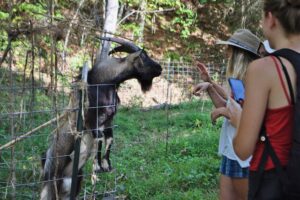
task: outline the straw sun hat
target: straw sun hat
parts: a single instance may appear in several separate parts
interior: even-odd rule
[[[247,29],[237,29],[239,30],[235,31],[233,35],[226,41],[219,40],[216,44],[222,44],[234,46],[245,50],[250,52],[254,54],[259,56],[259,52],[258,51],[260,47],[261,43],[260,39],[250,31]]]

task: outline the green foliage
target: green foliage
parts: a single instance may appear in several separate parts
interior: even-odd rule
[[[166,26],[165,28],[170,31],[179,33],[182,38],[186,38],[190,35],[194,28],[194,26],[197,22],[197,15],[196,11],[191,9],[186,6],[184,2],[182,2],[179,0],[150,0],[148,1],[147,2],[147,10],[151,11],[168,9],[173,8],[175,8],[170,25]],[[140,31],[139,26],[140,25],[133,21],[127,24],[123,24],[122,26],[124,30],[132,30],[135,36],[138,36]],[[135,7],[139,6],[140,1],[130,0],[123,0],[122,3],[126,4],[131,7]],[[153,16],[153,14],[147,14],[146,12],[146,21],[150,26],[151,24],[149,23],[152,23],[151,19]]]
[[[70,61],[70,64],[72,69],[76,69],[76,70],[82,67],[87,60],[89,60],[89,59],[88,55],[84,52],[78,52],[76,57],[72,57]]]
[[[19,4],[17,7],[17,9],[21,12],[25,12],[25,13],[34,15],[35,14],[46,14],[46,12],[45,7],[47,6],[40,4],[35,4],[23,2],[24,3]]]
[[[0,51],[4,51],[6,48],[8,43],[7,39],[7,35],[6,31],[2,30],[0,30]]]
[[[160,3],[162,3],[161,4],[158,9],[164,9],[161,7],[168,7],[166,8],[174,7],[175,9],[175,14],[171,22],[171,26],[169,27],[170,31],[175,32],[179,32],[182,38],[186,38],[190,35],[194,28],[194,26],[197,22],[197,13],[186,6],[185,3],[178,0],[173,1],[169,0],[170,1],[155,1]]]
[[[9,14],[0,10],[0,20],[4,20],[8,19],[9,15]]]
[[[26,21],[35,19],[36,20],[40,20],[45,19],[45,16],[43,16],[47,13],[45,5],[40,4],[36,4],[24,2],[22,3],[14,5],[12,22],[15,23],[25,23]]]
[[[198,0],[199,2],[199,3],[203,4],[208,3],[232,3],[235,1],[233,0]]]
[[[122,26],[123,30],[129,31],[133,33],[134,36],[139,36],[140,30],[139,24],[138,24],[134,22],[126,24],[125,24]]]
[[[165,56],[165,58],[170,58],[172,60],[181,60],[179,59],[183,56],[178,53],[179,52],[172,51],[168,51]]]
[[[189,34],[190,35],[194,28],[193,28],[194,26],[197,22],[197,13],[194,11],[187,8],[186,7],[185,5],[181,5],[179,9],[176,10],[176,12],[177,16],[172,20],[172,24],[177,28],[171,28],[171,31],[175,32],[179,30],[180,32],[180,36],[183,38],[188,38]]]

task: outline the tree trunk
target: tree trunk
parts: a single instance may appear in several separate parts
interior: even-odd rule
[[[242,0],[241,3],[241,18],[242,16],[241,21],[241,27],[244,28],[245,28],[246,24],[246,5],[244,4],[246,4],[245,0]]]
[[[146,11],[145,13],[147,6],[147,0],[141,0],[140,7],[140,28],[138,42],[142,44],[144,40],[143,36],[144,34],[145,21]]]
[[[73,24],[74,24],[79,12],[79,11],[85,0],[81,0],[73,17],[72,18],[70,23],[69,26],[68,30],[66,34],[63,50],[62,57],[63,63],[62,70],[65,70],[66,61],[67,57],[66,54],[69,38]]]
[[[119,4],[118,0],[106,0],[105,3],[105,16],[103,30],[103,36],[106,37],[112,36],[113,33],[115,33],[117,26],[117,20],[118,14]],[[110,48],[110,42],[108,41],[102,41],[101,50],[100,55],[97,56],[96,63],[100,61],[101,60],[105,60],[108,56],[108,55]]]

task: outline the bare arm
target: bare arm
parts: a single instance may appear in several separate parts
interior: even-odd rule
[[[226,107],[227,96],[226,94],[225,99],[219,92],[214,85],[215,84],[210,84],[210,87],[208,87],[207,91],[213,103],[216,108],[222,107]],[[224,90],[223,87],[222,90]],[[215,85],[217,85],[216,83]]]
[[[209,83],[211,83],[216,91],[223,99],[227,100],[228,96],[228,95],[224,88],[216,83],[212,81]]]
[[[198,90],[201,91],[207,90],[209,94],[209,95],[213,101],[214,104],[217,108],[222,106],[226,106],[226,101],[228,97],[227,93],[221,86],[216,83],[212,81],[211,77],[209,75],[207,68],[204,63],[198,62],[197,63],[197,69],[199,70],[200,78],[205,82],[206,82],[210,83],[209,87],[207,86],[204,90],[203,88],[199,89]],[[197,86],[201,84],[201,83],[197,85],[194,90],[194,93],[197,92],[197,87]]]
[[[228,118],[228,119],[230,118],[228,108],[226,107],[222,107],[214,109],[211,113],[211,120],[213,124],[216,122],[217,118],[222,117],[222,116]]]
[[[267,67],[262,67],[265,63],[261,59],[250,64],[247,70],[245,82],[246,89],[245,100],[242,111],[241,111],[241,117],[239,121],[239,115],[235,115],[233,110],[230,106],[229,108],[231,115],[230,119],[233,125],[237,127],[237,131],[236,136],[233,141],[234,150],[240,159],[244,160],[251,156],[254,151],[261,127],[267,106],[270,89],[270,82],[272,82],[268,76],[263,76],[263,74],[269,73]],[[233,103],[230,105],[234,105]]]
[[[196,85],[193,90],[193,94],[199,96],[201,92],[206,91],[207,91],[212,101],[216,108],[223,107],[227,106],[226,105],[226,100],[228,99],[225,99],[220,95],[219,94],[216,89],[215,89],[211,83],[207,82],[203,82]]]

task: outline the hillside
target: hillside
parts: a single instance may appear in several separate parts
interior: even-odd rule
[[[237,28],[245,27],[250,29],[254,32],[260,34],[258,23],[260,15],[258,11],[260,4],[253,0],[235,1],[231,0],[223,1],[172,0],[160,1],[148,0],[145,13],[141,12],[140,4],[134,0],[121,0],[118,17],[119,23],[115,36],[126,38],[143,46],[157,59],[166,59],[192,61],[199,59],[203,61],[214,61],[222,55],[222,47],[214,45],[217,39],[226,39]],[[103,23],[103,6],[101,2],[96,2],[80,0],[82,4],[72,3],[68,4],[64,1],[57,2],[53,8],[51,16],[47,15],[49,7],[46,2],[42,1],[38,4],[30,3],[30,1],[23,1],[13,4],[6,2],[0,2],[0,17],[3,25],[0,29],[2,35],[0,41],[0,56],[7,61],[6,52],[8,48],[17,49],[15,57],[16,62],[24,66],[25,55],[24,51],[35,51],[35,57],[42,57],[42,69],[46,72],[50,71],[50,55],[57,51],[57,61],[59,70],[69,70],[82,64],[82,60],[94,60],[100,44],[94,37],[101,34]],[[144,43],[137,42],[142,40]]]

